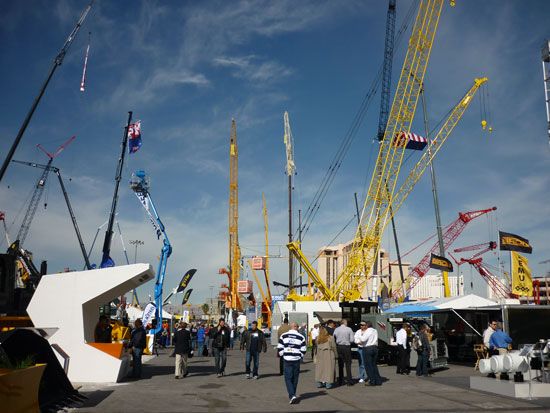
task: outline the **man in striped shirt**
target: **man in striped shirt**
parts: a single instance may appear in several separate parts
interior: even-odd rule
[[[298,324],[294,322],[290,324],[290,330],[282,334],[279,339],[278,348],[279,357],[283,357],[285,383],[287,388],[290,404],[293,404],[297,402],[296,390],[297,388],[300,370],[300,364],[307,350],[305,337],[298,332]]]

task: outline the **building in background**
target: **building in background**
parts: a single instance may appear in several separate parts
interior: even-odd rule
[[[340,244],[333,246],[324,246],[318,251],[317,270],[320,277],[330,289],[334,285],[339,275],[347,264],[349,255],[353,246],[353,240],[344,244]],[[399,263],[395,260],[390,262],[389,254],[384,249],[380,249],[379,254],[379,261],[378,268],[380,268],[379,274],[373,276],[373,269],[369,273],[369,279],[362,293],[363,298],[376,300],[378,293],[378,289],[381,280],[388,288],[397,283],[400,278]],[[407,262],[402,262],[403,275],[406,280],[410,271],[411,264]],[[365,254],[369,253],[365,250]]]
[[[440,298],[444,297],[444,293],[443,278],[441,273],[435,274],[427,274],[423,277],[420,280],[410,292],[410,299],[415,300],[423,300],[433,298]],[[459,285],[457,285],[457,275],[450,275],[448,276],[451,292],[451,297],[457,297],[457,287],[458,289],[458,295],[464,295],[464,278],[461,274],[458,278]]]

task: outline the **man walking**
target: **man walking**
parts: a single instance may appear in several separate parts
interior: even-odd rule
[[[177,330],[173,338],[173,342],[175,346],[175,352],[176,356],[175,363],[175,379],[178,379],[182,377],[186,377],[188,374],[188,356],[192,349],[191,339],[191,335],[187,328],[187,323],[181,322],[178,326]]]
[[[284,370],[285,382],[289,398],[289,403],[294,405],[298,400],[296,393],[300,370],[300,364],[307,350],[305,337],[298,332],[298,324],[294,322],[290,324],[290,329],[282,334],[279,339],[278,346],[278,354],[283,359],[284,365]]]
[[[409,374],[408,357],[410,350],[408,343],[408,329],[410,328],[407,323],[403,323],[401,329],[397,331],[396,336],[396,342],[397,346],[398,354],[397,374]]]
[[[283,321],[283,324],[278,328],[277,332],[278,336],[278,341],[282,335],[290,330],[289,320],[285,317]],[[284,373],[284,364],[283,357],[279,357],[279,374],[281,377]]]
[[[367,369],[368,384],[366,381],[365,385],[377,386],[382,384],[382,380],[377,367],[378,347],[378,333],[376,329],[374,329],[370,321],[365,321],[366,329],[364,336],[360,339],[364,347],[365,361],[366,371]]]
[[[267,345],[264,334],[260,329],[259,331],[257,321],[252,321],[251,330],[244,330],[240,343],[240,350],[246,349],[246,357],[245,361],[246,373],[246,378],[248,379],[252,378],[257,379],[259,378],[258,372],[260,351],[267,352]],[[251,376],[251,363],[253,360],[253,370]]]
[[[146,346],[146,333],[141,319],[138,318],[134,323],[134,327],[135,327],[131,333],[131,338],[128,347],[132,349],[133,367],[131,377],[137,379],[141,378],[142,370],[142,360],[141,360],[143,352]]]
[[[351,345],[355,340],[354,334],[351,328],[347,326],[347,320],[342,318],[340,326],[335,329],[333,335],[337,346],[338,362],[339,376],[338,380],[340,385],[344,384],[343,372],[344,364],[345,366],[347,379],[346,382],[347,386],[353,386],[351,368],[352,359],[351,350]]]
[[[229,329],[225,325],[225,320],[220,317],[218,326],[215,328],[210,328],[209,332],[209,336],[212,340],[212,347],[215,359],[215,364],[217,372],[217,377],[221,377],[224,375],[225,371],[227,356],[227,349],[230,344],[230,333]]]

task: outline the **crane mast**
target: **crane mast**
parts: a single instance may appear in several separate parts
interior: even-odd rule
[[[50,171],[52,170],[51,165],[53,161],[77,136],[73,136],[65,142],[52,154],[43,149],[41,145],[37,145],[49,158],[48,162],[36,184],[35,191],[34,191],[20,228],[16,238],[19,242],[20,247],[22,247],[27,236],[32,222],[34,218],[37,208],[45,188],[46,182]]]
[[[241,255],[238,237],[238,150],[236,124],[235,119],[232,119],[230,138],[230,173],[229,196],[229,258],[230,286],[231,308],[235,310],[241,308],[240,299],[238,293],[237,285],[240,278],[240,266]]]
[[[293,141],[288,112],[284,111],[284,142],[286,150],[286,173],[288,177],[288,206],[289,222],[288,242],[291,243],[293,238],[292,221],[292,180],[295,173]],[[289,293],[292,293],[293,287],[293,259],[292,255],[289,255]]]
[[[393,145],[393,139],[397,134],[410,131],[427,67],[444,0],[427,0],[420,3],[400,77],[376,163],[362,211],[361,222],[356,233],[347,265],[338,278],[336,284],[342,292],[345,286],[355,287],[359,278],[366,278],[369,274],[361,274],[362,269],[371,270],[379,249],[381,236],[390,217],[390,209],[405,150],[405,146]],[[351,292],[354,296],[361,295],[361,291]]]

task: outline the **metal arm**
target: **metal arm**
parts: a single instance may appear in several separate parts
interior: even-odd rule
[[[163,238],[163,244],[160,257],[157,274],[157,279],[155,285],[155,294],[156,316],[157,323],[153,331],[155,335],[162,330],[162,312],[163,302],[162,298],[163,290],[163,285],[166,271],[167,261],[172,252],[172,247],[166,234],[165,227],[158,214],[153,201],[148,191],[148,183],[142,170],[135,174],[136,179],[131,182],[131,186],[141,203],[152,220],[153,225],[156,231],[160,231]]]

